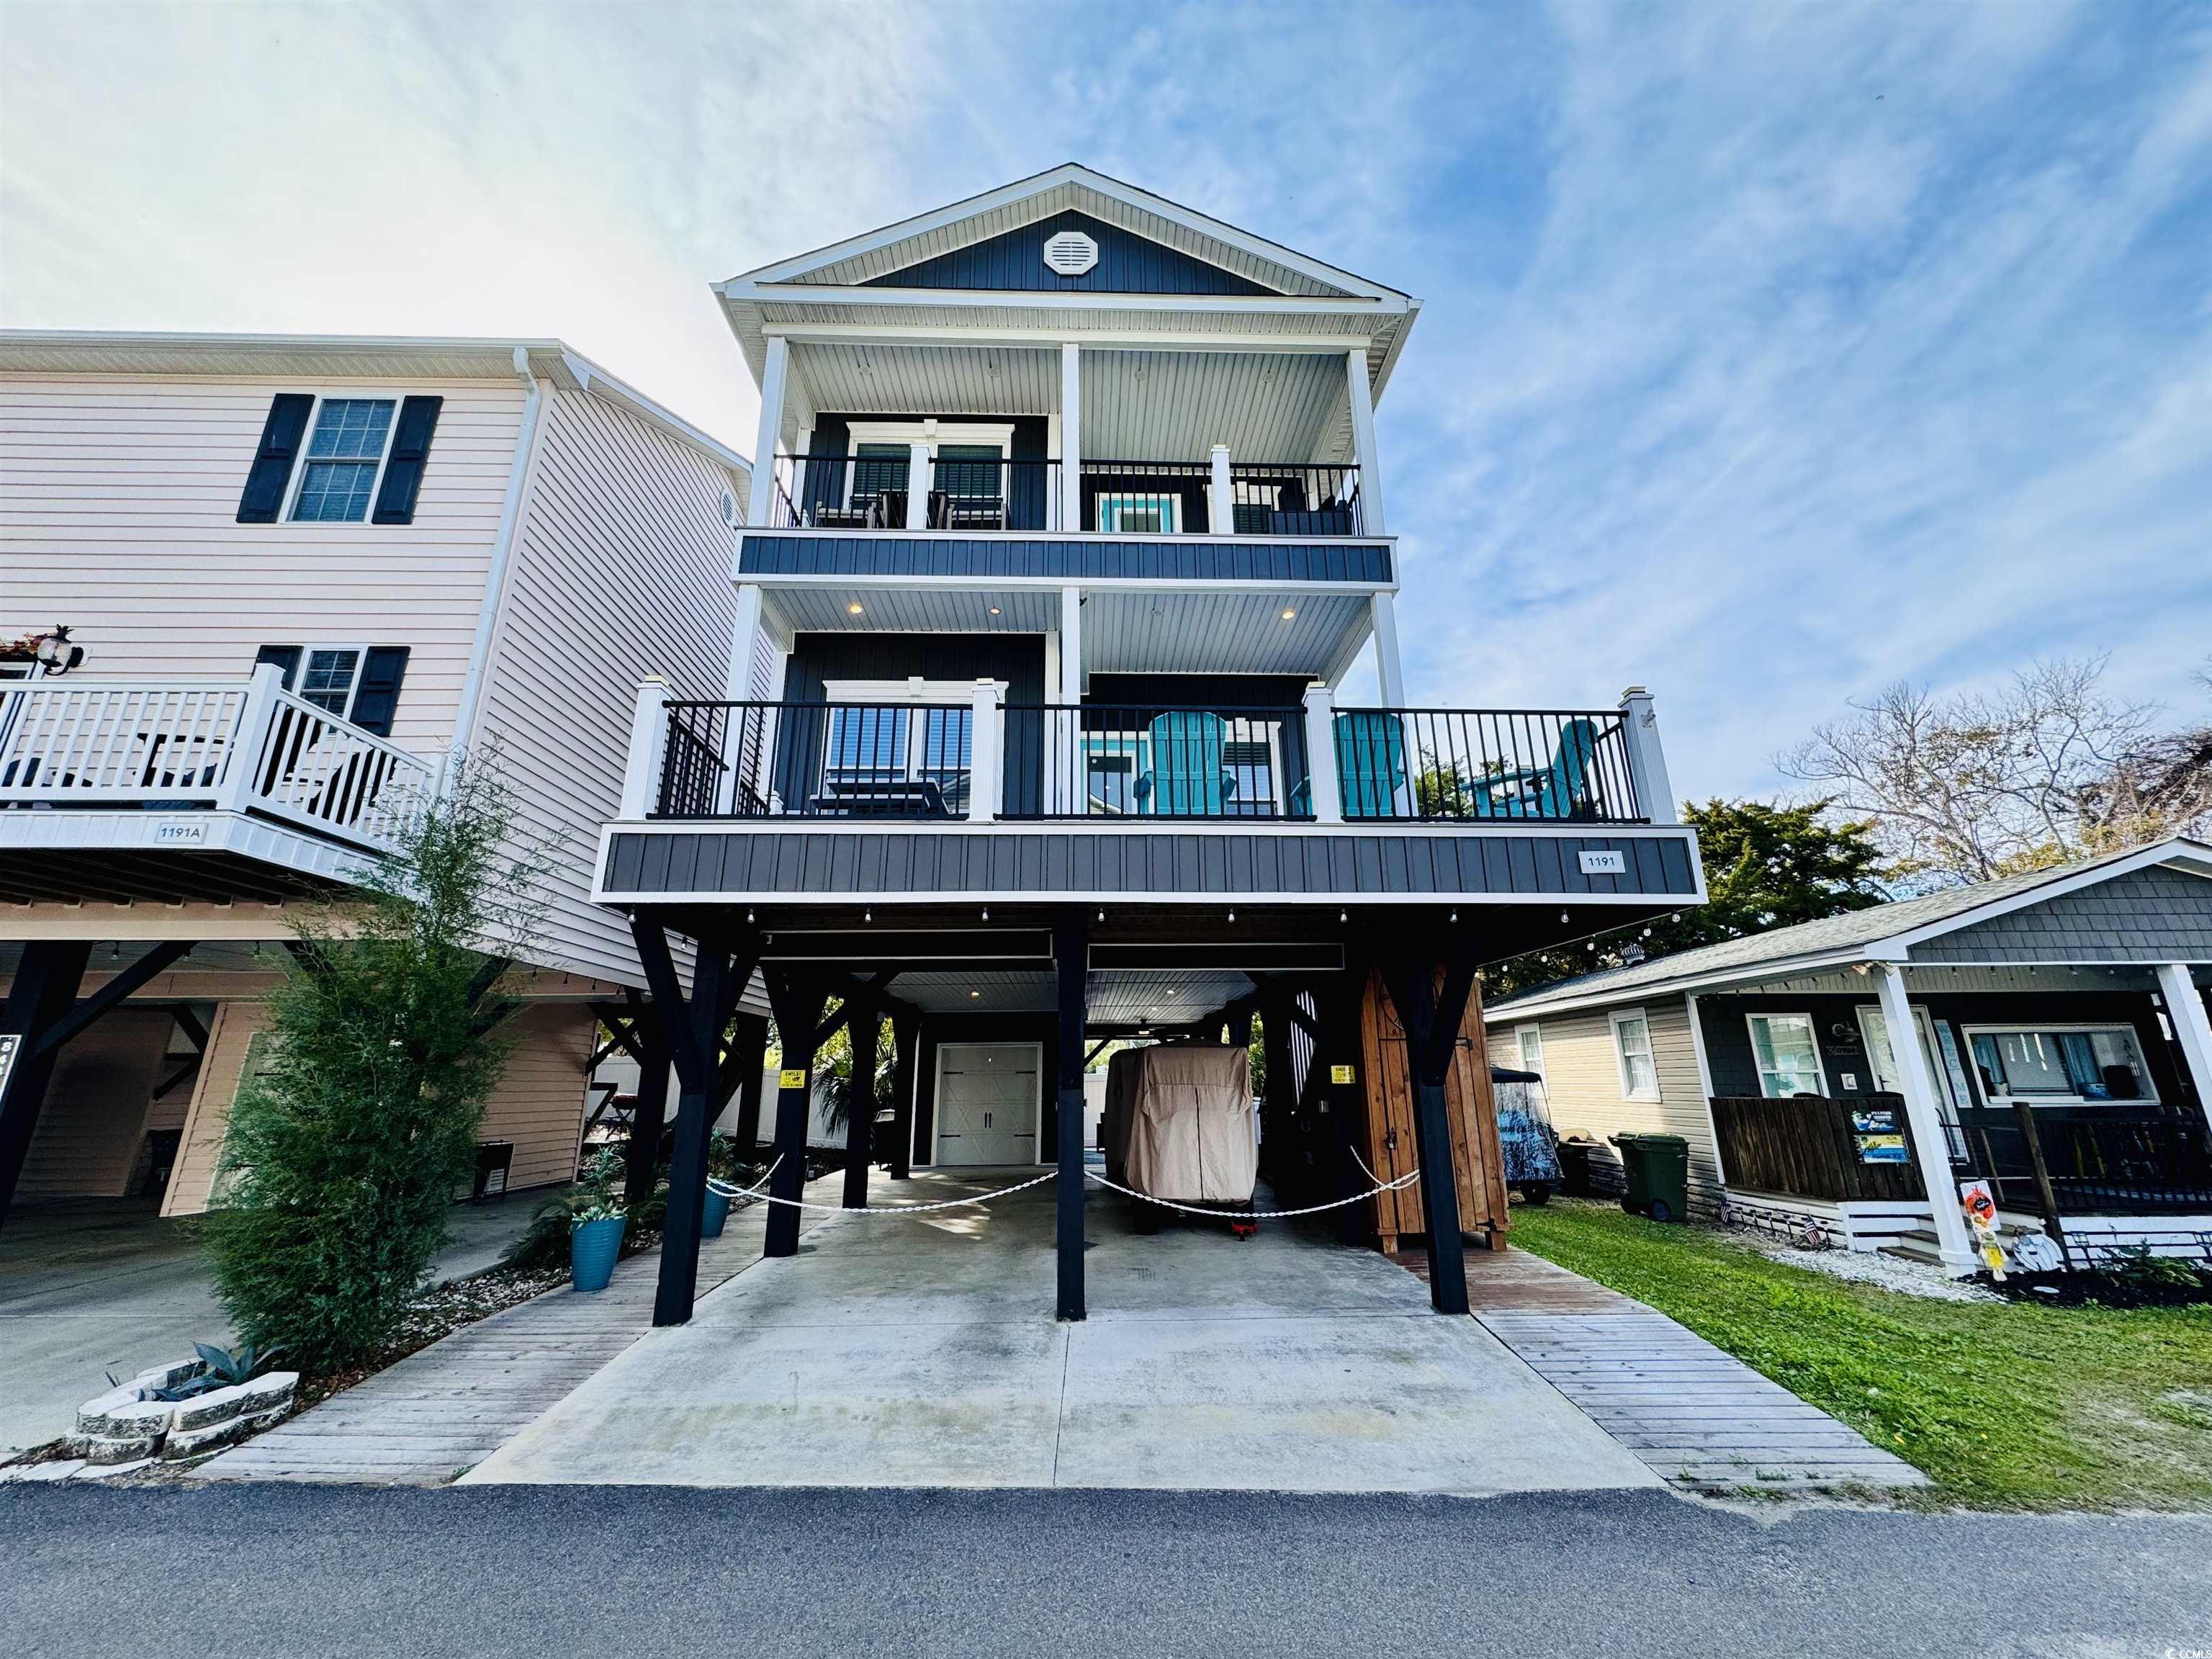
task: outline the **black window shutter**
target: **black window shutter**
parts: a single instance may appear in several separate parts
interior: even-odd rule
[[[402,403],[392,448],[371,519],[376,524],[405,525],[412,522],[424,465],[443,401],[440,396],[410,396]]]
[[[314,400],[311,394],[283,393],[275,396],[235,517],[240,523],[271,523],[276,520]]]
[[[409,655],[408,647],[372,647],[367,651],[352,706],[351,720],[357,727],[380,736],[389,737]]]
[[[287,690],[295,689],[303,653],[302,646],[262,646],[257,654],[256,665],[271,664],[279,666],[283,684]]]

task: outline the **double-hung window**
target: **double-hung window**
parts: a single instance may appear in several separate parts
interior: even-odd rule
[[[1812,1017],[1802,1013],[1753,1013],[1747,1016],[1752,1046],[1762,1096],[1770,1098],[1826,1094]]]
[[[1658,1101],[1661,1094],[1647,1016],[1641,1011],[1616,1012],[1610,1016],[1623,1097],[1637,1101]]]
[[[320,522],[360,522],[366,520],[387,451],[396,406],[394,400],[377,398],[325,398],[318,406],[289,515],[295,520]]]
[[[443,400],[440,396],[342,396],[286,392],[276,395],[271,404],[237,510],[237,522],[406,525],[413,520],[427,460]]]
[[[349,644],[271,645],[261,647],[257,663],[275,665],[286,690],[322,711],[377,735],[390,736],[410,653],[409,647]]]

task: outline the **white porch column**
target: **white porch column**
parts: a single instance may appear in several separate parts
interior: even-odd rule
[[[1370,597],[1370,614],[1375,641],[1381,701],[1384,708],[1401,708],[1407,706],[1395,614],[1394,595],[1382,591]]]
[[[1362,528],[1365,534],[1380,535],[1387,532],[1375,433],[1371,393],[1364,344],[1346,353],[1346,373],[1356,462],[1359,467],[1359,487]]]
[[[769,336],[762,387],[761,412],[752,464],[751,480],[746,524],[757,527],[773,525],[776,483],[775,464],[788,377],[788,343],[781,335]]]
[[[1230,449],[1224,443],[1212,446],[1209,513],[1212,533],[1219,536],[1233,535],[1234,532],[1234,495]]]
[[[232,741],[238,746],[225,778],[219,802],[222,810],[242,813],[250,808],[263,771],[263,751],[271,731],[273,708],[283,689],[283,672],[272,663],[260,663],[254,668]],[[441,795],[449,787],[454,764],[454,750],[460,745],[458,737],[441,761],[436,787]]]
[[[644,819],[655,805],[667,732],[665,706],[670,699],[670,684],[658,675],[641,678],[637,689],[619,816],[623,820]]]
[[[1643,815],[1654,824],[1679,822],[1656,727],[1652,696],[1643,686],[1631,686],[1622,693],[1620,702],[1630,780]]]
[[[1080,348],[1075,342],[1063,342],[1061,348],[1060,399],[1061,530],[1071,532],[1083,531],[1081,483],[1082,462]]]
[[[968,823],[992,823],[997,815],[1002,786],[1004,736],[997,683],[979,678],[971,693],[970,770]]]
[[[933,482],[931,448],[927,439],[909,443],[906,528],[912,531],[926,530],[928,526],[927,515],[928,499]]]
[[[1915,1154],[1931,1207],[1942,1266],[1963,1275],[1981,1266],[1962,1212],[1949,1158],[1949,1145],[1939,1112],[1934,1079],[1929,1072],[1924,1048],[1919,1041],[1901,969],[1894,963],[1877,964],[1879,997],[1887,1030],[1893,1035],[1890,1045],[1893,1063],[1899,1075]]]
[[[761,586],[756,583],[739,583],[735,589],[735,614],[732,625],[731,653],[725,685],[725,697],[732,702],[748,701],[752,697],[753,666],[762,619],[763,597]]]
[[[2184,1054],[2190,1078],[2208,1123],[2212,1123],[2212,1019],[2208,1019],[2204,1000],[2194,984],[2190,969],[2185,963],[2161,964],[2155,969],[2166,1012]]]
[[[1060,588],[1058,701],[1067,705],[1079,704],[1083,692],[1081,635],[1082,590],[1072,586]]]
[[[1343,823],[1334,726],[1334,690],[1328,686],[1310,686],[1304,698],[1304,726],[1310,796],[1315,820],[1317,823],[1332,824]]]

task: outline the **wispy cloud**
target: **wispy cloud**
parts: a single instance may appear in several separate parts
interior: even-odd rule
[[[1677,785],[1696,792],[1773,787],[1767,757],[1850,696],[1904,675],[1954,687],[1991,680],[2036,652],[2108,649],[2125,692],[2183,700],[2212,619],[2212,19],[2188,7],[1747,5],[1493,11],[1443,6],[73,7],[15,4],[0,36],[0,317],[12,325],[559,334],[749,449],[756,399],[706,283],[1073,157],[1423,295],[1426,309],[1380,416],[1407,591],[1401,617],[1415,695],[1441,702],[1590,704],[1638,680],[1658,690]]]

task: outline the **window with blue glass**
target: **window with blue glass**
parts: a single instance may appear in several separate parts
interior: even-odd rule
[[[291,518],[301,522],[360,522],[367,520],[388,444],[396,404],[391,399],[326,398],[319,404],[306,453]]]

